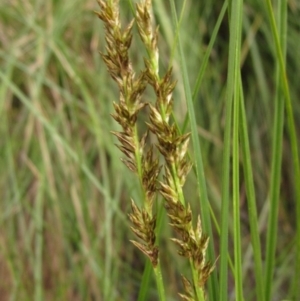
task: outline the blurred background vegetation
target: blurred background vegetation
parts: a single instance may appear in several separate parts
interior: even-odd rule
[[[15,1],[1,0],[0,5],[0,244],[0,300],[106,300],[136,300],[145,262],[145,257],[128,242],[134,237],[130,230],[127,214],[130,210],[130,197],[140,202],[136,179],[120,161],[121,154],[114,144],[116,140],[109,132],[118,128],[110,115],[113,111],[112,101],[118,101],[117,87],[110,79],[98,51],[104,51],[104,26],[92,11],[99,9],[95,0],[51,1],[31,0]],[[265,251],[265,233],[267,222],[275,91],[274,48],[263,1],[249,0],[244,4],[242,50],[242,75],[248,123],[262,246]],[[222,156],[224,129],[224,111],[229,39],[228,16],[224,15],[195,104],[210,201],[217,221],[220,220]],[[293,182],[289,136],[285,130],[284,135],[279,214],[278,218],[279,228],[277,244],[273,301],[288,297],[293,276],[296,222],[295,199]],[[193,89],[206,50],[223,3],[219,0],[209,1],[188,0],[185,5],[180,31],[186,57],[190,83]],[[172,63],[178,84],[174,94],[176,120],[181,127],[185,119],[186,107],[178,56],[174,46],[175,36],[168,1],[155,0],[154,13],[160,28],[159,48],[162,72]],[[298,0],[288,0],[287,71],[298,137],[300,136],[300,5]],[[189,267],[176,253],[176,249],[168,238],[170,231],[166,217],[161,233],[161,245],[167,251],[161,255],[169,300],[178,300],[177,292],[180,285],[180,273]],[[246,300],[254,300],[255,280],[253,276],[253,263],[244,180],[240,185],[244,289]],[[142,69],[144,52],[135,29],[131,55],[137,71]],[[196,191],[195,175],[191,174],[186,186],[187,198],[195,211],[199,213],[199,201]],[[126,24],[132,16],[129,0],[120,0],[122,18]],[[149,300],[157,300],[154,282],[148,293]],[[211,240],[218,253],[219,235],[215,227],[215,236]],[[233,301],[233,283],[229,282],[228,293]],[[149,89],[146,96],[146,101],[155,101]],[[177,10],[181,13],[182,1],[177,1]]]

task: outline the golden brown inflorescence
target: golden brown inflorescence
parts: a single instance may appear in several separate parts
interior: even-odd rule
[[[165,169],[164,182],[161,182],[160,192],[164,198],[166,202],[165,206],[167,210],[171,225],[178,234],[178,238],[171,239],[179,246],[178,254],[190,259],[196,272],[197,283],[193,284],[203,288],[213,268],[210,263],[207,263],[205,257],[209,239],[202,232],[200,216],[198,216],[197,226],[193,229],[192,220],[192,212],[189,204],[185,204],[182,188],[192,165],[188,158],[187,154],[190,134],[180,134],[175,124],[170,124],[169,120],[173,109],[173,98],[172,94],[176,84],[172,79],[172,69],[171,67],[161,79],[158,72],[158,50],[157,46],[158,34],[157,29],[152,31],[151,8],[151,1],[149,0],[137,4],[137,15],[136,17],[139,33],[148,53],[149,58],[145,59],[146,73],[146,77],[148,82],[153,88],[156,95],[156,101],[155,106],[149,105],[150,109],[150,122],[148,125],[149,129],[157,136],[158,142],[157,147],[165,159]],[[186,294],[180,296],[186,300],[194,300],[195,286],[192,290],[189,281],[185,278],[183,278]]]
[[[157,179],[160,169],[158,159],[154,159],[153,148],[146,149],[147,132],[141,139],[138,138],[137,129],[137,119],[138,113],[148,104],[141,102],[141,97],[146,87],[147,82],[144,71],[136,78],[129,58],[128,51],[131,45],[132,35],[131,31],[134,21],[130,22],[126,29],[122,31],[119,15],[119,5],[117,0],[107,2],[99,0],[100,12],[97,12],[98,17],[104,22],[106,31],[106,54],[101,54],[111,76],[117,82],[120,93],[119,103],[114,103],[115,113],[111,115],[122,127],[123,132],[112,132],[118,139],[120,143],[118,146],[125,156],[122,160],[129,169],[138,174],[143,189],[144,197],[144,209],[139,209],[132,200],[132,212],[129,217],[133,224],[132,230],[139,238],[143,240],[143,243],[132,241],[139,249],[149,257],[153,265],[156,266],[158,259],[158,249],[155,245],[155,231],[156,217],[152,212],[153,202],[157,189]]]
[[[113,132],[120,142],[119,148],[125,155],[123,161],[130,170],[138,174],[144,191],[144,208],[139,209],[132,200],[132,212],[129,216],[133,225],[132,230],[144,243],[133,242],[139,249],[149,257],[154,267],[158,264],[158,249],[155,243],[156,239],[155,234],[156,216],[152,213],[153,201],[158,190],[165,199],[165,207],[169,216],[171,225],[177,233],[177,238],[172,239],[179,247],[178,253],[190,260],[193,272],[193,285],[183,276],[183,282],[185,289],[185,294],[180,294],[183,300],[199,300],[199,287],[202,291],[213,268],[211,264],[207,263],[205,257],[209,239],[202,232],[200,215],[195,229],[193,225],[190,205],[186,204],[183,193],[183,186],[192,165],[187,155],[190,134],[181,134],[175,124],[170,123],[170,119],[173,109],[173,91],[177,83],[172,80],[172,68],[169,69],[163,77],[159,77],[159,54],[157,45],[158,37],[158,29],[153,30],[151,10],[152,6],[151,0],[141,1],[136,7],[136,21],[139,33],[147,51],[149,57],[144,59],[146,69],[136,79],[128,56],[128,52],[132,38],[131,30],[133,25],[133,20],[124,31],[122,31],[119,16],[118,0],[106,2],[99,0],[101,10],[98,14],[99,18],[103,20],[106,30],[107,54],[101,54],[112,77],[118,84],[120,92],[120,99],[118,104],[114,103],[115,113],[111,116],[122,126],[123,132]],[[150,131],[156,135],[158,142],[157,147],[165,160],[165,174],[159,188],[156,187],[160,170],[158,159],[154,157],[152,146],[145,151],[147,133],[139,140],[137,136],[137,114],[147,105],[140,100],[148,83],[152,87],[156,95],[156,101],[155,105],[148,104],[150,110],[148,127]]]

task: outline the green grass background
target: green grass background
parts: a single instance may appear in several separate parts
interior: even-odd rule
[[[110,78],[98,52],[105,48],[103,24],[92,12],[98,9],[96,1],[86,0],[63,1],[1,0],[0,5],[0,300],[106,300],[143,300],[139,291],[144,290],[145,300],[157,300],[155,281],[144,273],[145,257],[129,243],[133,236],[129,228],[130,197],[140,202],[137,180],[120,161],[121,154],[115,146],[116,141],[109,132],[118,128],[110,115],[113,111],[112,101],[119,101],[117,88]],[[243,2],[232,0],[228,3],[220,1],[156,1],[152,2],[155,17],[160,29],[159,45],[162,74],[172,63],[178,84],[174,93],[174,117],[182,131],[192,131],[191,157],[195,164],[185,187],[187,201],[191,203],[195,216],[201,212],[205,231],[211,235],[209,257],[212,261],[220,255],[208,286],[208,300],[299,300],[300,268],[300,205],[299,192],[300,182],[297,144],[300,136],[300,4],[296,0],[272,2],[251,0]],[[178,291],[182,289],[180,273],[189,274],[189,264],[177,255],[176,248],[168,238],[173,234],[163,214],[160,235],[161,261],[168,300],[178,300]],[[131,57],[137,72],[142,69],[145,52],[135,29]],[[125,25],[132,16],[131,1],[121,0],[121,18]],[[150,88],[145,97],[147,101],[154,101]],[[281,67],[286,64],[286,77]],[[139,119],[143,127],[144,115]]]

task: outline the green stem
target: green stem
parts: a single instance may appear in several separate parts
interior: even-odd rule
[[[233,124],[233,161],[232,165],[233,173],[233,214],[234,236],[234,257],[235,279],[235,285],[236,299],[243,301],[242,278],[241,250],[240,215],[240,210],[239,187],[239,100],[239,93],[238,76],[236,73],[237,79],[235,93],[234,97]]]
[[[195,289],[196,295],[198,301],[205,301],[205,297],[203,289],[199,287],[199,279],[198,274],[195,268],[194,269],[194,264],[192,260],[193,259],[190,259],[190,263],[192,272],[193,281]]]
[[[278,65],[278,60],[276,60],[277,64],[276,77],[276,87],[275,110],[275,115],[273,128],[272,155],[271,175],[270,194],[270,207],[268,225],[267,239],[266,262],[265,285],[265,301],[271,300],[272,296],[271,297],[273,282],[273,277],[275,261],[275,257],[277,232],[279,203],[280,187],[281,173],[282,151],[283,130],[284,122],[284,103],[282,89],[282,83],[280,80],[280,68]],[[280,11],[278,14],[278,23],[281,36],[281,44],[282,50],[285,54],[285,47],[286,43],[285,39],[286,29],[285,22],[286,24],[286,4],[280,4],[281,1],[278,1],[278,7],[280,7]]]
[[[154,267],[154,272],[157,286],[159,298],[160,301],[164,301],[166,300],[165,296],[165,292],[164,287],[162,274],[161,269],[160,261],[158,258],[158,263],[156,267]]]
[[[147,293],[149,286],[150,281],[151,271],[153,267],[149,259],[148,261],[147,259],[146,264],[143,273],[142,279],[141,279],[139,292],[137,301],[142,301],[146,300]]]
[[[252,167],[251,162],[251,158],[247,125],[244,98],[242,89],[241,88],[240,119],[241,132],[240,134],[241,140],[241,144],[243,160],[243,165],[245,180],[247,197],[247,201],[251,234],[251,239],[253,251],[254,259],[254,269],[256,284],[256,300],[264,301],[264,284],[262,263],[261,248],[259,234],[257,213],[256,200]],[[241,77],[240,80],[241,83]]]
[[[233,214],[234,236],[234,250],[235,284],[236,299],[242,301],[243,299],[242,271],[241,246],[240,217],[239,181],[239,118],[240,96],[241,83],[240,80],[240,52],[242,20],[242,14],[243,0],[233,0],[231,8],[232,9],[230,29],[231,35],[231,42],[234,38],[234,57],[233,66],[234,64],[233,77],[234,96],[233,103],[233,161],[232,165],[233,173]]]

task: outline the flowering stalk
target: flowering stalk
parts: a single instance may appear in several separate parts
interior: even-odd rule
[[[192,165],[189,160],[187,154],[189,139],[190,134],[181,135],[178,130],[175,124],[170,124],[169,120],[173,107],[173,100],[172,93],[177,83],[172,81],[172,69],[169,69],[161,79],[159,75],[159,54],[157,45],[158,33],[152,29],[151,6],[151,0],[145,0],[137,4],[137,13],[136,17],[139,33],[148,53],[148,59],[145,59],[146,70],[145,75],[148,82],[154,89],[156,96],[156,101],[155,106],[149,105],[150,111],[150,122],[148,125],[149,129],[157,136],[158,142],[157,146],[160,152],[165,157],[165,167],[164,184],[162,181],[160,191],[166,202],[165,206],[172,226],[178,234],[178,238],[171,239],[179,246],[178,253],[190,260],[193,278],[193,285],[183,276],[183,282],[185,289],[185,294],[180,294],[183,300],[191,301],[196,300],[201,301],[205,299],[204,294],[204,286],[213,268],[210,263],[206,262],[205,257],[209,239],[202,232],[200,216],[198,216],[197,226],[193,229],[192,220],[192,212],[189,204],[186,204],[182,188]]]
[[[141,210],[137,207],[133,200],[131,202],[132,212],[129,217],[133,225],[130,229],[141,239],[142,243],[137,241],[131,242],[146,255],[150,259],[155,273],[159,296],[161,301],[165,301],[164,289],[162,278],[155,232],[156,220],[156,216],[153,212],[153,202],[156,195],[157,187],[157,178],[161,168],[158,161],[154,156],[152,146],[146,150],[147,131],[139,140],[137,128],[137,116],[141,109],[145,108],[146,104],[140,101],[147,84],[145,71],[136,78],[128,54],[132,38],[131,30],[134,22],[132,20],[124,31],[122,30],[119,15],[119,1],[115,0],[105,1],[99,0],[100,12],[96,12],[99,18],[104,22],[106,31],[106,50],[107,54],[101,54],[104,61],[111,76],[118,85],[120,93],[119,103],[113,103],[115,112],[112,116],[122,127],[122,132],[111,132],[116,136],[120,143],[118,147],[126,157],[122,160],[129,169],[137,174],[140,181],[143,193],[143,202],[144,206]]]

